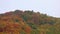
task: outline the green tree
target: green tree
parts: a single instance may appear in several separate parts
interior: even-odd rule
[[[23,21],[27,21],[28,20],[26,15],[22,15],[22,18],[25,20]]]
[[[29,26],[33,29],[37,29],[37,26],[36,25],[32,23],[28,23]]]

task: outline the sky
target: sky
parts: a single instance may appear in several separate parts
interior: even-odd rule
[[[0,13],[3,13],[15,10],[17,9],[22,10],[34,10],[36,13],[38,11],[42,13],[46,13],[48,15],[56,17],[60,17],[60,0],[0,0]]]

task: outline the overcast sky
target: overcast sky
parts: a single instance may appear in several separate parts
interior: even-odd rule
[[[45,13],[51,16],[60,17],[60,0],[0,0],[0,13],[3,13],[9,11],[18,9],[23,10],[31,10],[40,11],[41,13]]]

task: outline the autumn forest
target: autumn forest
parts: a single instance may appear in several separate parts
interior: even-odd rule
[[[46,14],[43,14],[39,12],[35,12],[32,10],[33,11],[28,10],[22,11],[24,10],[17,10],[13,11],[7,12],[3,14],[0,14],[0,34],[60,34],[60,18],[55,18],[57,17],[50,16]]]

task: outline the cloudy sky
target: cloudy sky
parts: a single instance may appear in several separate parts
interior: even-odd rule
[[[31,10],[38,11],[42,13],[45,13],[51,16],[60,17],[60,0],[0,0],[0,13],[3,13],[9,11],[18,9],[23,10]]]

